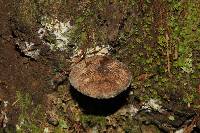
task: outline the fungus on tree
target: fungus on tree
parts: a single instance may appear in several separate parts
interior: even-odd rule
[[[73,67],[69,75],[69,79],[72,86],[76,89],[83,94],[88,96],[91,97],[99,99],[106,99],[115,97],[123,91],[127,89],[127,88],[130,84],[132,77],[132,75],[128,68],[121,62],[108,56],[102,56],[94,55],[96,56],[89,57],[84,59],[75,65]]]

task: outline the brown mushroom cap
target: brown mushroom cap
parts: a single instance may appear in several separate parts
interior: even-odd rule
[[[128,68],[122,63],[117,60],[110,58],[112,57],[106,56],[99,56],[95,56],[89,57],[81,61],[74,66],[73,66],[69,75],[69,78],[71,85],[81,93],[90,97],[101,99],[106,99],[114,97],[123,91],[126,90],[130,83],[132,78],[132,75]]]

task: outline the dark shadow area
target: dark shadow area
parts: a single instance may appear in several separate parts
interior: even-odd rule
[[[92,98],[82,94],[75,89],[71,86],[70,87],[70,91],[73,99],[78,102],[79,105],[83,112],[87,114],[94,115],[106,116],[110,115],[114,113],[124,105],[127,103],[128,93],[129,95],[130,88],[128,88],[128,89],[117,96],[113,98],[107,99],[98,99]]]

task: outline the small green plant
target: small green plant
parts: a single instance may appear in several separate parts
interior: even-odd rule
[[[189,108],[193,102],[193,101],[196,97],[196,94],[192,93],[193,94],[189,93],[185,93],[183,100],[183,104],[184,103],[188,105]],[[193,90],[193,92],[194,92],[194,91]]]

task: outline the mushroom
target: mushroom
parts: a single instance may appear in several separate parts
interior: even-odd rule
[[[94,55],[96,56],[88,57],[86,58],[81,61],[72,67],[71,71],[69,75],[69,79],[72,86],[77,90],[83,94],[93,98],[102,99],[107,99],[112,98],[116,96],[122,92],[127,89],[127,88],[130,84],[132,77],[132,75],[128,68],[123,63],[118,61],[119,60],[114,59],[109,56],[104,56]]]

